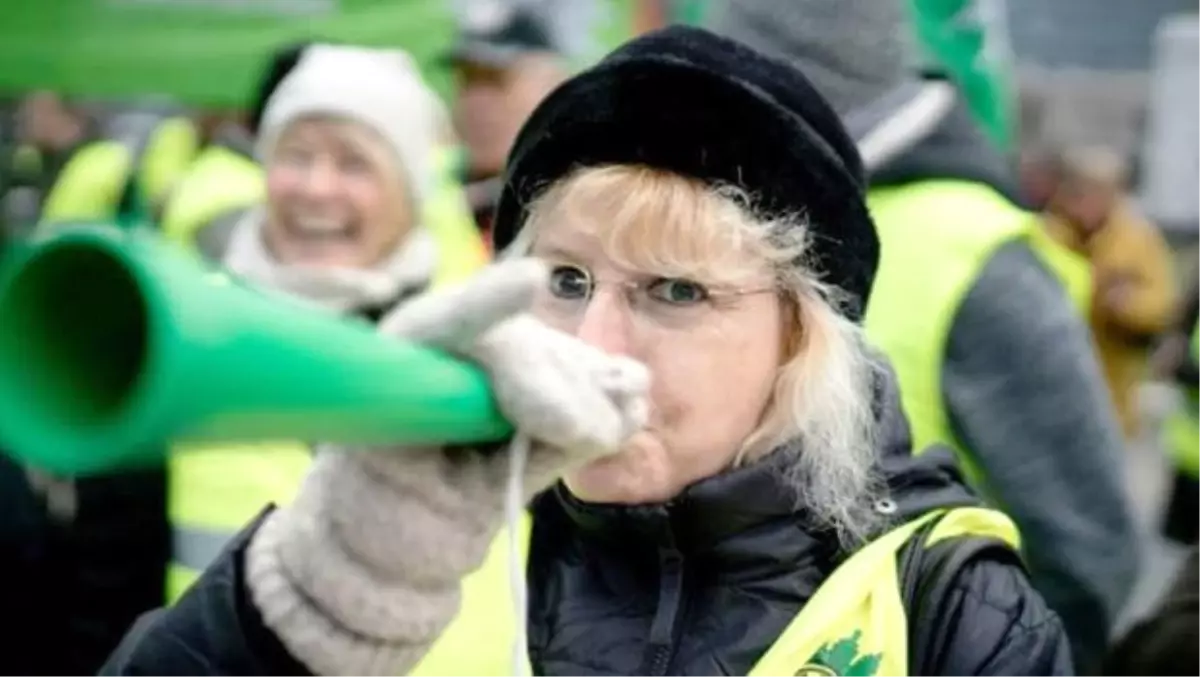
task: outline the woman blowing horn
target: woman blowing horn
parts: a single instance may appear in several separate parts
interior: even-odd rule
[[[109,662],[109,673],[501,674],[515,668],[542,674],[1048,674],[1072,670],[1060,623],[1030,587],[1015,552],[1017,534],[1004,516],[980,506],[963,486],[947,453],[914,457],[888,369],[864,346],[859,323],[878,260],[878,242],[865,207],[859,156],[834,115],[800,72],[699,29],[674,27],[636,39],[559,88],[535,111],[512,150],[494,236],[509,258],[460,288],[420,296],[385,317],[380,331],[471,358],[489,373],[502,409],[518,429],[517,442],[498,449],[331,450],[320,455],[294,503],[251,523],[175,607],[143,618]],[[523,483],[524,516],[503,530],[505,494]],[[505,581],[510,536],[519,584],[513,589],[525,612],[514,619]],[[522,664],[509,665],[511,641]]]

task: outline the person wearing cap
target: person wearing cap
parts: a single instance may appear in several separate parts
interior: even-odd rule
[[[464,275],[464,254],[471,254],[476,268],[484,263],[483,247],[473,229],[466,232],[474,239],[454,243],[434,233],[425,220],[432,212],[429,203],[439,199],[436,161],[446,116],[442,106],[422,80],[406,52],[314,44],[306,48],[269,96],[261,117],[256,152],[264,163],[266,201],[241,215],[232,226],[221,262],[230,273],[254,286],[285,294],[329,312],[377,320],[384,310],[430,286],[453,283]],[[307,443],[252,446],[183,448],[170,455],[170,511],[173,530],[173,554],[168,583],[168,599],[175,600],[218,553],[226,541],[268,501],[286,501],[296,490],[312,459]]]
[[[500,178],[506,157],[521,126],[540,101],[567,76],[566,65],[545,24],[534,8],[520,4],[484,0],[467,2],[459,18],[459,38],[445,57],[457,79],[457,93],[453,114],[456,129],[465,146],[466,156],[463,171],[470,203],[481,232],[490,232],[492,215],[500,192]]]
[[[1072,304],[1058,266],[1060,252],[1047,250],[1037,217],[1018,208],[1009,165],[995,152],[954,84],[936,75],[937,64],[925,64],[932,76],[919,79],[903,0],[788,0],[779,2],[730,1],[708,18],[713,30],[790,61],[807,75],[846,122],[862,151],[871,183],[867,199],[878,229],[883,254],[865,324],[868,336],[894,363],[918,450],[939,442],[953,447],[974,486],[1015,520],[1021,531],[1024,556],[1035,584],[1064,621],[1071,636],[1077,665],[1095,665],[1103,653],[1111,624],[1130,591],[1137,569],[1136,532],[1122,478],[1122,440],[1081,311]]]
[[[860,156],[834,113],[800,71],[701,29],[676,26],[632,40],[558,89],[531,115],[509,158],[494,233],[505,259],[460,288],[421,296],[388,313],[380,331],[472,359],[489,374],[500,407],[518,431],[512,441],[494,447],[337,449],[321,452],[294,502],[254,520],[174,608],[143,617],[108,662],[105,674],[513,674],[960,674],[1068,674],[1072,666],[1061,624],[1029,584],[1016,555],[1015,527],[1001,513],[982,507],[961,482],[948,451],[915,458],[890,371],[863,340],[861,322],[878,264],[879,244],[865,201]]]

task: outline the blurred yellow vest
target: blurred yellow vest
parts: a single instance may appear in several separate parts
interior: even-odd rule
[[[134,157],[136,150],[119,140],[101,139],[82,146],[67,160],[46,197],[39,220],[39,227],[74,221],[111,221],[117,217],[121,202],[131,181],[135,181],[142,196],[152,207],[162,203],[195,157],[199,142],[198,132],[188,118],[174,117],[160,121],[150,134],[138,158]]]
[[[969,478],[978,479],[976,462],[953,435],[941,388],[942,370],[952,324],[962,302],[995,252],[1010,241],[1025,240],[1055,274],[1077,305],[1087,303],[1091,293],[1090,273],[1084,260],[1041,233],[1036,216],[1019,209],[992,188],[978,183],[954,180],[928,180],[903,186],[872,189],[868,195],[868,205],[875,222],[881,244],[881,258],[865,319],[867,337],[889,357],[898,376],[903,407],[909,420],[917,453],[938,442],[952,447]]]
[[[1180,408],[1165,421],[1164,432],[1166,445],[1173,458],[1176,469],[1192,479],[1200,479],[1200,394],[1197,383],[1191,383],[1184,386],[1183,391],[1184,398]],[[1200,322],[1192,331],[1189,343],[1189,352],[1193,361],[1200,360],[1200,345],[1197,340],[1200,329]]]

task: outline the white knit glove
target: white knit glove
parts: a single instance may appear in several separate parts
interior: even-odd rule
[[[247,582],[265,621],[294,656],[318,674],[405,674],[420,660],[458,610],[461,578],[481,564],[501,525],[508,460],[507,453],[480,453],[463,449],[408,449],[368,450],[332,449],[322,451],[293,504],[272,514],[253,539],[247,555]],[[525,475],[527,495],[545,488],[573,466],[618,450],[622,441],[645,424],[648,375],[642,366],[626,358],[609,356],[522,314],[548,275],[543,265],[531,259],[493,265],[461,288],[420,296],[383,319],[380,331],[473,359],[489,373],[500,408],[519,431],[534,441]]]
[[[536,291],[547,283],[547,268],[535,259],[522,259],[499,264],[484,271],[468,285],[451,292],[422,295],[382,319],[380,332],[464,356],[482,365],[489,374],[500,409],[520,432],[536,442],[530,458],[528,485],[535,493],[556,480],[568,466],[616,451],[622,442],[644,425],[648,412],[646,393],[650,380],[644,366],[628,358],[608,355],[521,312],[528,308]]]

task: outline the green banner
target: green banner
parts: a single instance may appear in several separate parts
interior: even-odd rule
[[[269,52],[282,45],[304,39],[323,39],[408,49],[424,67],[434,84],[444,94],[448,89],[447,73],[437,66],[437,57],[453,38],[454,25],[449,6],[442,0],[21,0],[7,3],[0,24],[0,94],[17,94],[37,88],[50,88],[79,98],[120,99],[148,95],[165,95],[192,106],[240,107],[248,100]]]
[[[1016,97],[1015,76],[1005,28],[1005,8],[1003,0],[909,0],[915,24],[917,38],[926,58],[939,66],[960,86],[972,110],[998,148],[1011,151],[1014,142]]]

